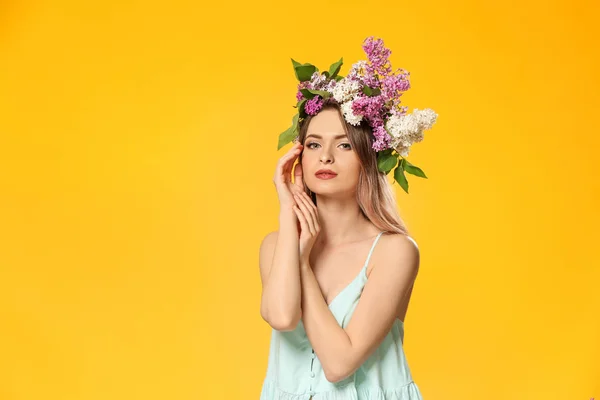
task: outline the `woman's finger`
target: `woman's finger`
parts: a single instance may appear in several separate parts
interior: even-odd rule
[[[282,174],[285,172],[290,172],[293,163],[300,153],[301,149],[300,149],[299,145],[295,145],[285,154],[279,159],[277,166],[278,171]]]
[[[310,231],[312,235],[316,235],[316,231],[315,220],[313,213],[314,211],[309,205],[305,198],[300,194],[295,194],[297,204],[299,205],[301,209],[304,213],[309,225]]]
[[[319,220],[318,210],[316,206],[313,202],[309,195],[304,192],[302,192],[302,196],[305,200],[305,202],[311,211],[311,214],[313,218],[314,222],[315,229],[317,233],[320,231],[320,227]]]
[[[315,229],[313,219],[311,215],[310,216],[310,211],[306,204],[303,201],[300,195],[295,193],[294,197],[297,205],[303,214],[306,220],[309,231],[313,236],[315,233]]]
[[[280,174],[286,177],[289,175],[290,177],[290,182],[291,180],[291,172],[295,161],[299,154],[299,150],[283,157],[280,161],[280,164],[278,165],[280,172]]]
[[[301,162],[298,162],[294,167],[294,185],[300,189],[302,190],[304,186],[303,181],[303,171]]]
[[[297,216],[300,222],[301,228],[301,230],[306,232],[307,231],[309,230],[306,220],[302,212],[298,207],[299,206],[295,205],[294,204],[293,209]]]
[[[305,216],[309,230],[309,231],[313,236],[315,234],[315,230],[312,216],[310,215],[310,211],[307,206],[303,201],[300,195],[296,194],[294,195],[296,202],[296,203]]]
[[[302,193],[307,200],[312,209],[317,210],[317,208],[312,199],[307,193],[303,191]],[[318,213],[317,214],[318,216]]]

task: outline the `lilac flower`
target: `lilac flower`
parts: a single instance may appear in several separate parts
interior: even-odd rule
[[[320,96],[316,96],[309,100],[305,103],[305,112],[310,115],[315,115],[319,112],[323,105],[323,101],[321,97]]]
[[[363,115],[355,115],[352,110],[352,101],[349,101],[342,104],[341,105],[341,109],[345,120],[352,125],[357,126],[358,126],[363,119]]]
[[[411,87],[409,72],[401,68],[392,73],[392,67],[389,58],[392,52],[385,47],[382,39],[371,36],[365,39],[362,47],[369,59],[356,62],[345,77],[338,82],[315,70],[310,80],[298,83],[297,101],[306,100],[301,89],[322,90],[332,94],[326,100],[318,95],[305,102],[304,111],[309,115],[316,115],[328,102],[334,102],[340,105],[345,121],[356,126],[364,119],[372,129],[374,139],[372,147],[377,152],[394,147],[400,155],[406,156],[412,144],[423,139],[422,131],[431,127],[437,115],[432,111],[417,111],[411,115],[406,115],[408,107],[401,105],[401,95]],[[365,86],[371,89],[366,91]]]
[[[378,121],[375,127],[373,127],[373,132],[375,139],[372,145],[373,149],[378,152],[386,149],[390,147],[391,139],[390,135],[386,131],[384,126],[383,121]]]
[[[397,107],[393,107],[391,110],[391,114],[395,116],[402,116],[406,114],[408,110],[408,107],[406,106],[401,106]]]
[[[326,84],[327,78],[326,76],[317,71],[315,71],[311,77],[310,82],[309,80],[308,88],[312,89],[319,90],[323,89]]]
[[[383,95],[370,97],[366,96],[356,98],[352,103],[352,110],[355,115],[363,115],[373,129],[375,140],[373,144],[373,150],[380,151],[388,148],[391,141],[389,135],[385,129],[384,124],[387,112],[387,108],[385,106],[385,99]]]
[[[364,60],[360,60],[353,64],[350,70],[345,79],[350,81],[354,81],[362,83],[363,82],[363,78],[366,72],[366,68],[367,62]]]
[[[330,79],[326,86],[325,86],[324,90],[331,92],[333,92],[337,86],[338,84],[338,82],[334,79]]]
[[[299,101],[303,99],[303,95],[300,90],[303,89],[309,88],[310,82],[311,81],[302,81],[304,82],[299,82],[297,86],[298,91],[296,95],[296,99]]]
[[[391,66],[388,59],[391,54],[391,50],[385,48],[384,43],[382,39],[375,39],[372,35],[363,41],[363,49],[367,55],[369,62],[366,66],[367,78],[364,83],[371,87],[378,87],[377,75],[381,78],[391,74]]]
[[[376,39],[372,36],[365,38],[363,45],[363,49],[367,55],[368,59],[373,66],[378,69],[383,69],[385,65],[388,61],[388,59],[391,54],[391,50],[384,47],[384,43],[382,39]]]
[[[391,101],[397,100],[398,104],[394,104],[395,106],[399,104],[399,98],[402,94],[410,88],[409,73],[402,73],[398,75],[390,75],[383,78],[382,85],[382,94],[386,99],[386,101],[393,100]]]
[[[355,115],[362,115],[369,120],[375,121],[378,117],[382,117],[381,113],[385,112],[384,107],[385,100],[383,96],[380,95],[371,97],[367,96],[357,97],[353,102],[353,106],[352,108]]]

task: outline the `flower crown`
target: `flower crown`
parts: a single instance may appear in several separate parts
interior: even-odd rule
[[[278,150],[289,142],[298,140],[300,122],[308,115],[316,115],[322,108],[325,103],[332,102],[339,104],[345,120],[356,127],[364,120],[371,126],[375,140],[372,144],[372,149],[377,152],[377,161],[378,169],[386,174],[396,167],[394,171],[394,179],[408,194],[408,183],[404,172],[423,178],[427,178],[423,171],[405,159],[412,145],[423,140],[423,131],[431,128],[436,121],[438,115],[431,109],[420,110],[415,108],[411,114],[407,114],[408,107],[400,105],[400,96],[411,87],[409,79],[410,73],[400,68],[394,74],[388,59],[392,51],[384,47],[383,40],[369,36],[364,41],[362,47],[369,61],[363,60],[354,63],[346,78],[338,74],[343,63],[343,58],[331,65],[328,71],[319,72],[318,68],[309,63],[301,64],[292,59],[296,77],[299,81],[296,99],[298,112],[294,115],[291,126],[279,135]]]

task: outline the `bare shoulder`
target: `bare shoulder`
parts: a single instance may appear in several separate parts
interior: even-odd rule
[[[275,248],[278,236],[278,231],[273,231],[266,234],[261,243],[259,251],[259,264],[260,270],[261,280],[264,284],[265,278],[269,274],[271,266]]]
[[[409,236],[404,234],[391,233],[383,235],[380,239],[381,247],[379,254],[375,255],[377,264],[386,268],[391,268],[395,269],[399,266],[416,274],[418,270],[420,261],[420,254],[418,246],[415,240]]]
[[[262,241],[261,246],[262,247],[266,245],[267,246],[274,244],[275,244],[278,236],[278,231],[271,231],[273,232],[268,232],[265,236]]]
[[[414,254],[417,253],[418,255],[418,245],[416,241],[411,237],[407,235],[398,233],[384,233],[380,239],[386,252],[397,250],[402,250],[410,252]]]

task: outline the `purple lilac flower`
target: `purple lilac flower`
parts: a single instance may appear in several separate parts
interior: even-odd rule
[[[384,96],[380,95],[371,97],[367,96],[360,97],[354,100],[352,104],[352,110],[354,114],[363,116],[369,123],[373,129],[373,133],[375,137],[375,141],[373,144],[373,150],[380,151],[388,148],[391,141],[391,138],[385,129],[384,124],[384,120],[388,111],[384,104],[386,100]]]
[[[386,99],[386,101],[392,100],[399,99],[403,92],[407,91],[410,87],[409,74],[402,73],[397,75],[392,75],[384,77],[382,81],[382,94]]]
[[[406,115],[408,108],[407,106],[398,106],[400,107],[395,107],[391,108],[391,113],[392,115],[401,116]]]
[[[305,109],[304,107],[305,112],[309,115],[315,115],[319,112],[323,105],[323,101],[321,97],[320,96],[316,96],[309,100],[305,103]]]
[[[298,91],[296,95],[297,102],[303,99],[303,95],[301,91],[299,90],[309,88],[310,82],[311,81],[302,81],[304,82],[299,82],[297,87]]]
[[[379,117],[381,117],[381,113],[385,111],[383,108],[385,100],[383,96],[379,95],[380,96],[372,96],[374,97],[365,96],[359,97],[354,100],[352,108],[354,114],[364,116],[366,119],[374,121]]]
[[[391,66],[388,59],[391,54],[391,50],[386,48],[382,39],[375,39],[372,35],[363,41],[363,49],[367,55],[369,62],[366,66],[367,78],[364,83],[371,87],[378,87],[376,75],[383,77],[391,74]]]
[[[372,147],[375,151],[381,151],[390,148],[392,139],[385,129],[383,121],[379,121],[375,127],[373,127],[373,133],[375,137],[375,141],[373,142]]]

